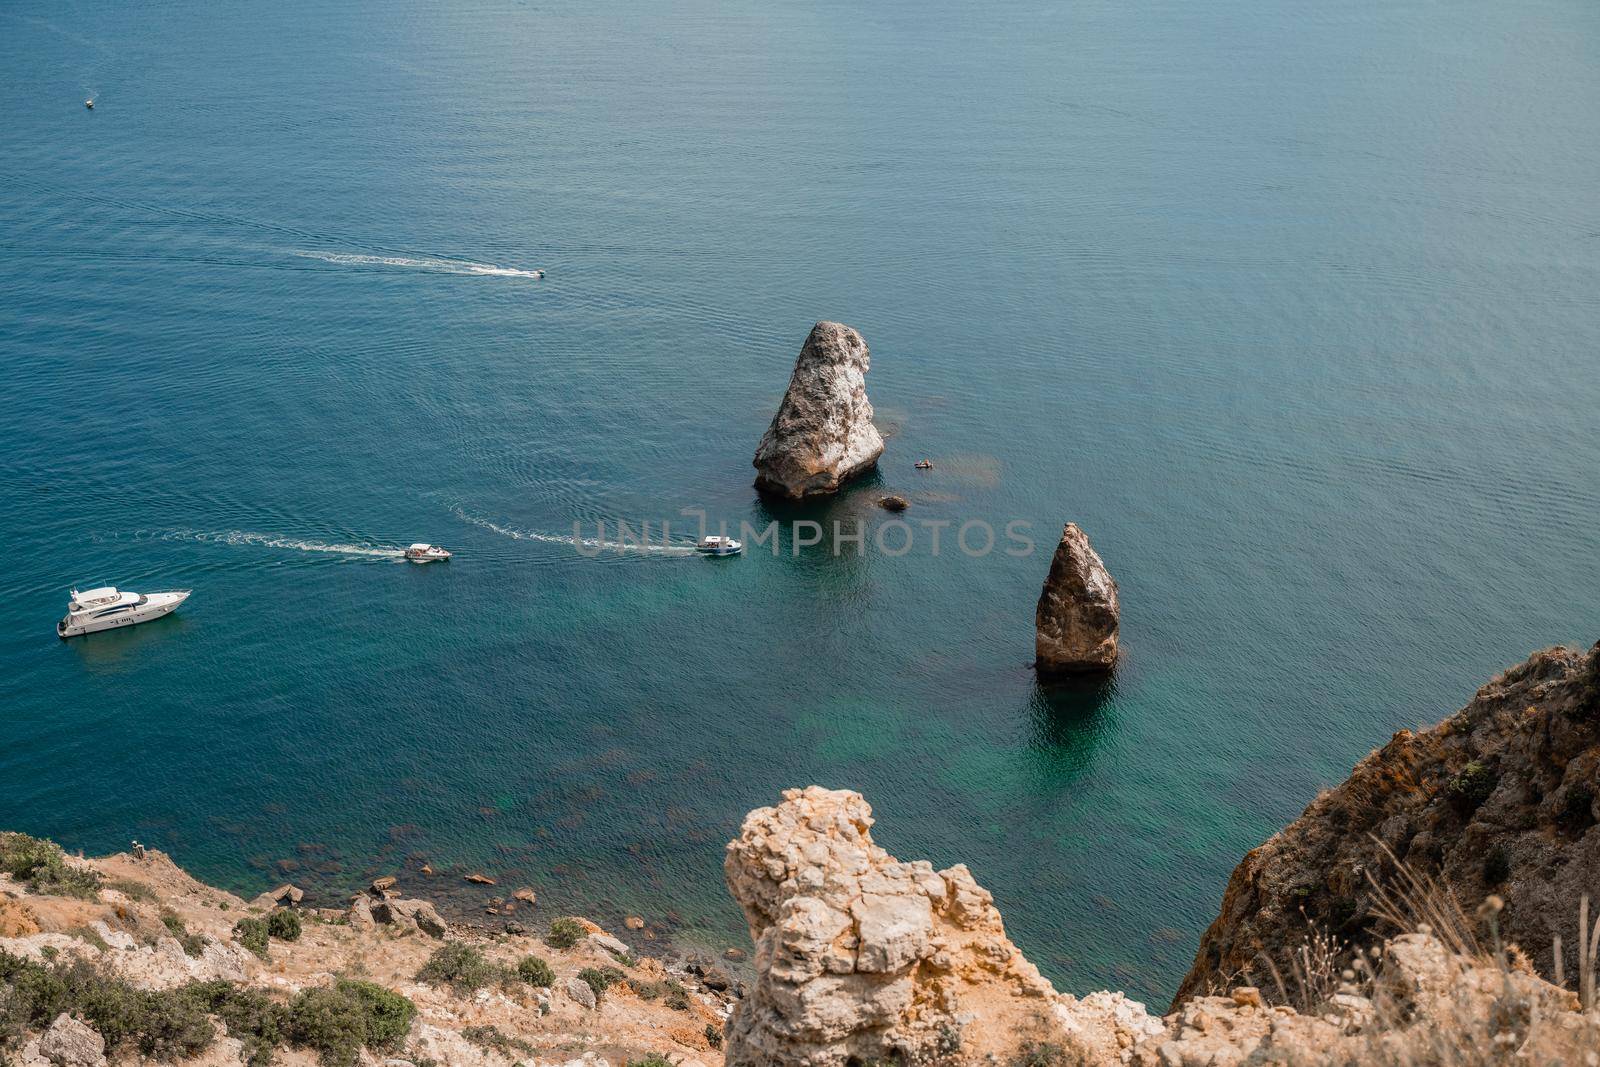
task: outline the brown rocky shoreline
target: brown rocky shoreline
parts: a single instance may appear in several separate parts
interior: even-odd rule
[[[751,932],[748,982],[717,960],[668,961],[644,955],[643,920],[612,933],[581,917],[549,916],[511,887],[492,887],[518,904],[515,930],[452,922],[403,875],[380,878],[343,908],[316,908],[291,885],[249,901],[196,881],[158,851],[81,860],[26,835],[0,833],[0,1055],[27,1067],[175,1062],[212,1067],[241,1064],[477,1065],[859,1067],[882,1064],[1027,1067],[1232,1067],[1236,1065],[1556,1065],[1600,1063],[1600,970],[1578,927],[1578,900],[1600,889],[1600,650],[1546,649],[1487,684],[1462,711],[1429,730],[1404,731],[1239,866],[1177,1001],[1163,1017],[1118,992],[1058,993],[1008,938],[996,902],[965,867],[896,860],[871,840],[872,810],[858,793],[809,786],[751,813],[726,851],[725,878]]]

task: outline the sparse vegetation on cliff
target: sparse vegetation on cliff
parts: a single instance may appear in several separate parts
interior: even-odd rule
[[[0,832],[0,869],[25,883],[37,892],[91,899],[97,896],[101,881],[96,872],[68,865],[62,849],[52,841],[14,832]]]
[[[551,922],[550,929],[544,941],[553,948],[560,950],[570,949],[586,938],[588,934],[587,930],[576,920],[570,917],[558,917]]]
[[[340,980],[331,986],[304,990],[295,996],[288,1009],[289,1032],[294,1043],[316,1049],[324,1067],[355,1067],[362,1047],[379,1051],[396,1049],[410,1028],[416,1010],[407,998],[371,983],[351,980]]]
[[[471,993],[506,979],[506,969],[489,961],[477,947],[456,941],[443,946],[434,951],[417,975],[417,980],[437,984],[448,984],[460,993]]]

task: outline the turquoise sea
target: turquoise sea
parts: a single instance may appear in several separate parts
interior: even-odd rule
[[[878,810],[880,843],[900,856],[970,864],[1026,952],[1066,989],[1118,987],[1165,1002],[1239,858],[1396,729],[1439,718],[1532,648],[1600,637],[1600,15],[1591,0],[909,2],[661,3],[4,0],[0,24],[0,821],[95,853],[143,839],[207,879],[248,894],[290,877],[329,902],[370,875],[433,865],[459,914],[519,883],[540,891],[537,914],[645,915],[659,943],[740,944],[743,925],[721,886],[721,849],[746,811],[808,782],[861,789]],[[870,392],[890,441],[879,479],[799,516],[881,524],[876,495],[905,492],[911,521],[1031,523],[1035,555],[782,553],[715,562],[668,552],[583,555],[561,539],[603,520],[769,522],[749,461],[810,325],[826,317],[857,326],[873,348]],[[1042,690],[1029,669],[1034,604],[1061,522],[1083,524],[1122,586],[1125,662],[1108,685]],[[177,617],[68,643],[54,637],[71,585],[196,589]],[[452,547],[450,564],[409,567],[391,552],[417,539]],[[495,891],[464,885],[473,868],[501,878]]]

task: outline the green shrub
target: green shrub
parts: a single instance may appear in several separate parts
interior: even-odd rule
[[[707,1023],[704,1030],[704,1035],[710,1047],[715,1050],[722,1048],[724,1036],[722,1029],[714,1024]]]
[[[506,975],[504,969],[484,957],[480,950],[467,944],[457,942],[447,944],[434,951],[417,976],[418,980],[435,984],[448,983],[459,992],[472,992],[504,979]]]
[[[268,958],[269,946],[269,930],[267,922],[259,918],[247,917],[239,920],[233,928],[233,934],[244,946],[260,958],[264,960]]]
[[[366,1038],[366,1015],[358,1001],[331,986],[304,990],[295,996],[289,1005],[288,1016],[290,1038],[295,1044],[316,1050],[321,1063],[329,1067],[355,1067]]]
[[[186,955],[196,958],[202,955],[205,943],[203,937],[189,932],[181,917],[169,910],[164,910],[161,915],[162,921],[173,937],[181,944]]]
[[[626,1067],[675,1067],[670,1059],[659,1053],[650,1053],[639,1059],[627,1061]]]
[[[1460,772],[1450,779],[1447,789],[1450,799],[1463,811],[1469,813],[1475,810],[1492,794],[1496,785],[1496,775],[1484,764],[1475,760],[1468,763]]]
[[[610,987],[617,982],[625,980],[625,974],[616,968],[610,966],[601,968],[584,968],[578,972],[576,977],[590,986],[598,998]]]
[[[481,1047],[495,1051],[508,1059],[515,1059],[515,1054],[530,1055],[536,1051],[536,1047],[526,1041],[506,1034],[494,1025],[476,1025],[464,1028],[461,1032],[461,1036],[468,1041]]]
[[[266,921],[269,935],[282,941],[291,942],[296,940],[301,936],[302,930],[301,920],[297,912],[289,909],[280,909],[271,913]]]
[[[61,855],[61,849],[53,842],[17,832],[0,832],[0,870],[24,881],[31,877],[35,870]]]
[[[273,1062],[275,1049],[289,1038],[289,1011],[260,991],[242,988],[224,980],[190,983],[181,991],[204,1010],[218,1017],[224,1024],[229,1035],[242,1043],[248,1067],[268,1067]]]
[[[646,1001],[663,1000],[664,1005],[674,1010],[685,1011],[689,1009],[690,1003],[687,991],[680,982],[670,978],[659,982],[641,982],[633,979],[629,983],[639,997]]]
[[[25,1029],[43,1030],[61,1012],[80,1015],[105,1039],[108,1052],[129,1044],[142,1056],[164,1062],[193,1057],[210,1045],[215,1033],[204,1009],[178,991],[144,991],[81,962],[65,965],[42,964],[0,952],[0,987],[4,994],[0,1012],[0,1038],[11,1041]]]
[[[67,866],[63,851],[53,842],[21,833],[3,832],[0,836],[0,869],[26,884],[34,891],[43,894],[72,896],[87,899],[97,898],[101,878],[96,872]]]
[[[588,937],[588,931],[576,919],[569,917],[560,917],[553,920],[545,940],[548,945],[559,950],[570,949]]]
[[[553,984],[555,977],[554,971],[545,960],[536,956],[530,955],[523,958],[517,965],[517,975],[525,982],[535,987],[548,988]]]
[[[294,998],[288,1009],[288,1033],[294,1044],[315,1049],[325,1067],[353,1067],[358,1061],[361,1047],[383,1051],[399,1048],[409,1030],[416,1011],[414,1006],[402,995],[371,983],[351,980],[339,980],[334,986],[305,990]]]
[[[414,1005],[403,995],[376,984],[360,980],[343,979],[337,982],[335,989],[360,1004],[366,1018],[365,1043],[368,1048],[380,1050],[397,1050],[409,1031],[416,1013]]]

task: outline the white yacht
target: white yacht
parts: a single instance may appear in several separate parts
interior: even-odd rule
[[[742,543],[730,537],[714,535],[710,535],[701,539],[696,546],[696,551],[704,555],[713,556],[729,556],[736,555],[742,552]]]
[[[58,636],[65,638],[127,626],[156,619],[172,612],[191,595],[191,590],[180,590],[143,594],[119,590],[114,587],[100,587],[80,592],[75,589],[71,591],[68,613],[57,625]]]
[[[425,543],[415,543],[405,550],[405,558],[415,563],[426,563],[441,560],[447,560],[451,558],[451,553],[442,547]]]

